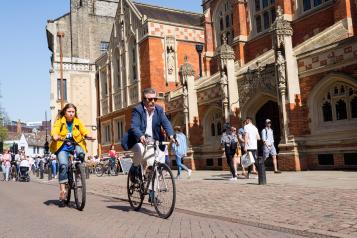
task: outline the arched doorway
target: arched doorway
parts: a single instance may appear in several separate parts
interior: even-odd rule
[[[279,108],[277,103],[273,101],[270,100],[264,104],[257,112],[255,117],[256,121],[256,126],[258,129],[260,134],[265,127],[265,120],[269,118],[272,122],[272,128],[274,132],[274,143],[278,153],[278,144],[280,143],[281,137],[280,121],[279,112]],[[259,146],[258,151],[259,155],[262,155],[262,146]],[[258,144],[262,145],[262,142]]]

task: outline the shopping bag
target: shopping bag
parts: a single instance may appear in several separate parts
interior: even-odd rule
[[[252,152],[248,151],[250,152],[248,152],[242,156],[242,162],[241,162],[243,167],[246,168],[253,164],[254,162],[255,164],[255,162]]]

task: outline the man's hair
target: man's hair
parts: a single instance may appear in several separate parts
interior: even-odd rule
[[[252,121],[252,118],[248,116],[247,118],[246,116],[246,121],[249,121],[247,120]]]
[[[150,94],[157,94],[155,89],[151,88],[145,88],[143,91],[143,95],[145,98],[145,95]]]

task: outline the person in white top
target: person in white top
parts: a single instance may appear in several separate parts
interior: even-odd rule
[[[245,152],[251,152],[253,156],[255,161],[257,161],[257,140],[259,140],[261,139],[257,128],[252,124],[252,119],[249,117],[247,117],[246,120],[246,124],[244,127],[244,133],[245,131],[244,138],[244,144],[245,142],[244,148]],[[248,167],[248,177],[249,179],[249,175],[254,165],[252,165]]]
[[[277,161],[276,156],[277,154],[276,149],[274,145],[274,136],[273,131],[271,128],[271,120],[267,118],[265,122],[266,126],[262,131],[261,133],[263,144],[264,142],[263,149],[263,157],[265,161],[270,156],[272,156],[273,163],[274,169],[274,173],[282,173],[278,170],[277,165]]]

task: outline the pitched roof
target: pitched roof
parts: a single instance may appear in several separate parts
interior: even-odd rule
[[[202,26],[201,21],[203,14],[184,11],[179,10],[160,7],[141,3],[135,2],[134,3],[135,5],[142,15],[145,15],[149,18],[167,22],[176,23],[185,25],[189,25],[198,27]]]
[[[24,135],[26,139],[29,146],[36,146],[43,147],[45,143],[46,139],[46,135],[45,132],[38,132],[37,134],[33,133],[24,133]]]

